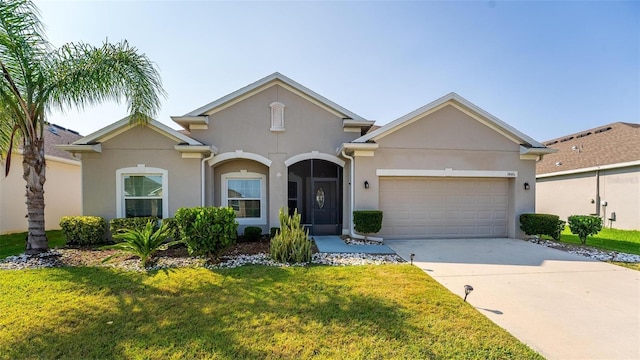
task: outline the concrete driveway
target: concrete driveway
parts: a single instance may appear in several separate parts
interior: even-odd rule
[[[419,267],[451,291],[464,297],[464,284],[472,285],[475,289],[466,300],[494,322],[549,359],[640,359],[640,272],[593,260],[520,240],[502,238],[495,239],[397,240],[384,240],[386,244],[408,261],[411,253],[415,254],[414,265]]]

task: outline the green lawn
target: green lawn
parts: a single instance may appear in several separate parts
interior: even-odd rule
[[[127,272],[104,268],[62,268],[0,272],[0,358],[131,358],[142,359],[155,358],[263,359],[276,358],[299,359],[314,358],[339,359],[535,359],[541,357],[481,314],[458,296],[452,294],[415,266],[395,265],[344,267],[317,266],[288,268],[253,266],[213,271],[205,269],[180,269],[145,273]]]
[[[587,237],[586,245],[602,249],[640,255],[640,231],[636,230],[626,230],[608,229],[604,228],[597,235]],[[580,241],[577,235],[572,235],[567,225],[561,236],[561,241],[563,242],[575,244],[580,244]]]
[[[25,249],[25,240],[28,233],[24,232],[22,233],[17,233],[5,235],[0,235],[0,259],[4,259],[8,256],[24,253]],[[53,248],[57,247],[61,247],[65,245],[65,240],[61,230],[46,231],[49,242],[49,247]]]

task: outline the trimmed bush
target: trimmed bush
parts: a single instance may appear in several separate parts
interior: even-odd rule
[[[554,236],[552,236],[554,240],[559,241],[561,237],[561,235],[565,228],[566,222],[562,220],[559,220],[557,225],[557,229],[556,232]]]
[[[360,233],[367,234],[376,233],[380,231],[382,226],[383,212],[379,210],[357,210],[353,212],[354,230]]]
[[[238,224],[235,219],[235,213],[233,209],[229,207],[196,207],[194,208],[181,208],[177,210],[174,217],[179,230],[180,238],[186,245],[188,250],[191,255],[206,255],[210,257],[216,256],[223,250],[235,243],[237,236],[237,230]]]
[[[550,214],[535,214],[529,213],[529,214],[520,214],[520,229],[528,235],[537,235],[540,237],[543,235],[547,235],[558,241],[561,235],[560,234],[564,228],[565,221],[559,220],[559,216]]]
[[[250,226],[245,228],[243,235],[246,241],[254,242],[259,241],[262,235],[262,230],[260,227]]]
[[[147,223],[151,221],[153,222],[154,230],[157,230],[158,226],[158,222],[159,218],[155,217],[132,217],[130,218],[115,218],[110,220],[109,225],[109,229],[112,235],[116,234],[119,230],[124,229],[128,229],[141,231],[145,229]],[[114,236],[114,240],[116,240]]]
[[[67,216],[62,217],[59,224],[68,245],[87,245],[100,244],[105,242],[106,222],[104,218],[92,216]]]
[[[306,232],[301,225],[301,215],[297,213],[297,208],[290,217],[286,208],[282,207],[279,212],[280,228],[271,240],[270,247],[270,253],[272,258],[276,261],[290,263],[307,263],[311,261],[312,251],[311,246],[311,242],[308,237],[308,229]]]
[[[594,216],[582,215],[573,215],[568,217],[568,221],[570,230],[573,234],[578,236],[582,244],[586,244],[587,237],[589,236],[596,235],[602,228],[602,220],[598,217]]]

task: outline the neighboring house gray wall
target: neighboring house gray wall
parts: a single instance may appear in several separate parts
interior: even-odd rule
[[[83,214],[104,217],[107,221],[117,217],[117,198],[122,195],[116,194],[117,182],[123,180],[115,175],[119,169],[140,167],[139,171],[132,171],[142,174],[145,168],[156,168],[166,170],[168,187],[165,191],[168,199],[168,216],[172,217],[176,210],[181,207],[200,206],[200,159],[183,159],[180,153],[173,148],[177,142],[148,127],[136,126],[102,142],[102,153],[82,153],[83,199]]]
[[[374,153],[374,157],[356,157],[356,188],[356,209],[380,209],[380,180],[397,181],[386,184],[395,184],[402,186],[401,179],[437,179],[433,176],[407,177],[377,176],[377,171],[381,169],[390,170],[428,170],[441,171],[447,169],[455,170],[488,172],[499,171],[505,176],[510,172],[517,173],[517,177],[505,177],[506,215],[506,230],[502,236],[517,237],[521,235],[518,222],[519,214],[534,211],[535,160],[520,160],[520,146],[499,133],[452,106],[446,106],[378,140],[379,147]],[[443,216],[442,221],[433,218],[434,226],[449,227],[449,233],[436,232],[424,237],[459,237],[464,236],[459,226],[447,225],[447,216],[460,216],[450,209],[449,213],[439,214],[442,205],[435,202],[418,207],[425,222],[431,216]],[[382,236],[415,238],[420,236],[412,233],[394,234],[391,229],[383,227]],[[444,179],[459,180],[464,186],[465,180],[475,179],[443,175]],[[498,229],[487,236],[498,235],[503,231]],[[530,183],[530,190],[524,190],[524,182]],[[366,181],[371,185],[367,190],[362,185]],[[471,217],[477,217],[472,211],[465,211]],[[391,224],[391,217],[382,223]],[[484,205],[476,204],[474,209],[479,209]],[[422,187],[430,186],[430,182],[425,182]],[[408,201],[419,201],[416,196]],[[473,210],[475,205],[470,205],[469,210]],[[388,212],[387,217],[394,216]],[[479,234],[475,231],[471,236]]]
[[[603,217],[605,226],[621,229],[634,230],[640,230],[640,165],[620,168],[599,170],[600,194],[600,204],[596,203],[597,180],[596,171],[580,172],[571,174],[543,177],[539,177],[537,181],[537,190],[536,207],[538,212],[555,214],[566,220],[569,215],[598,215]],[[615,221],[610,220],[612,216],[615,212]],[[604,201],[607,205],[603,206]]]
[[[640,145],[640,124],[634,123],[615,122],[544,142],[548,146],[558,151],[545,157],[537,165],[537,191],[536,205],[538,212],[559,215],[563,220],[572,215],[586,215],[591,214],[602,217],[604,225],[619,229],[640,230]],[[611,213],[616,213],[613,221]]]

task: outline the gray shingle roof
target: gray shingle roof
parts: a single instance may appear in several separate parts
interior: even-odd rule
[[[549,148],[558,149],[557,153],[545,155],[542,161],[537,163],[537,175],[557,172],[568,171],[599,166],[630,162],[640,160],[640,124],[617,122],[543,142]]]
[[[74,158],[71,153],[56,148],[55,145],[63,145],[70,144],[83,137],[76,132],[59,126],[54,124],[45,125],[44,133],[45,154],[51,156],[72,160],[79,160]]]

